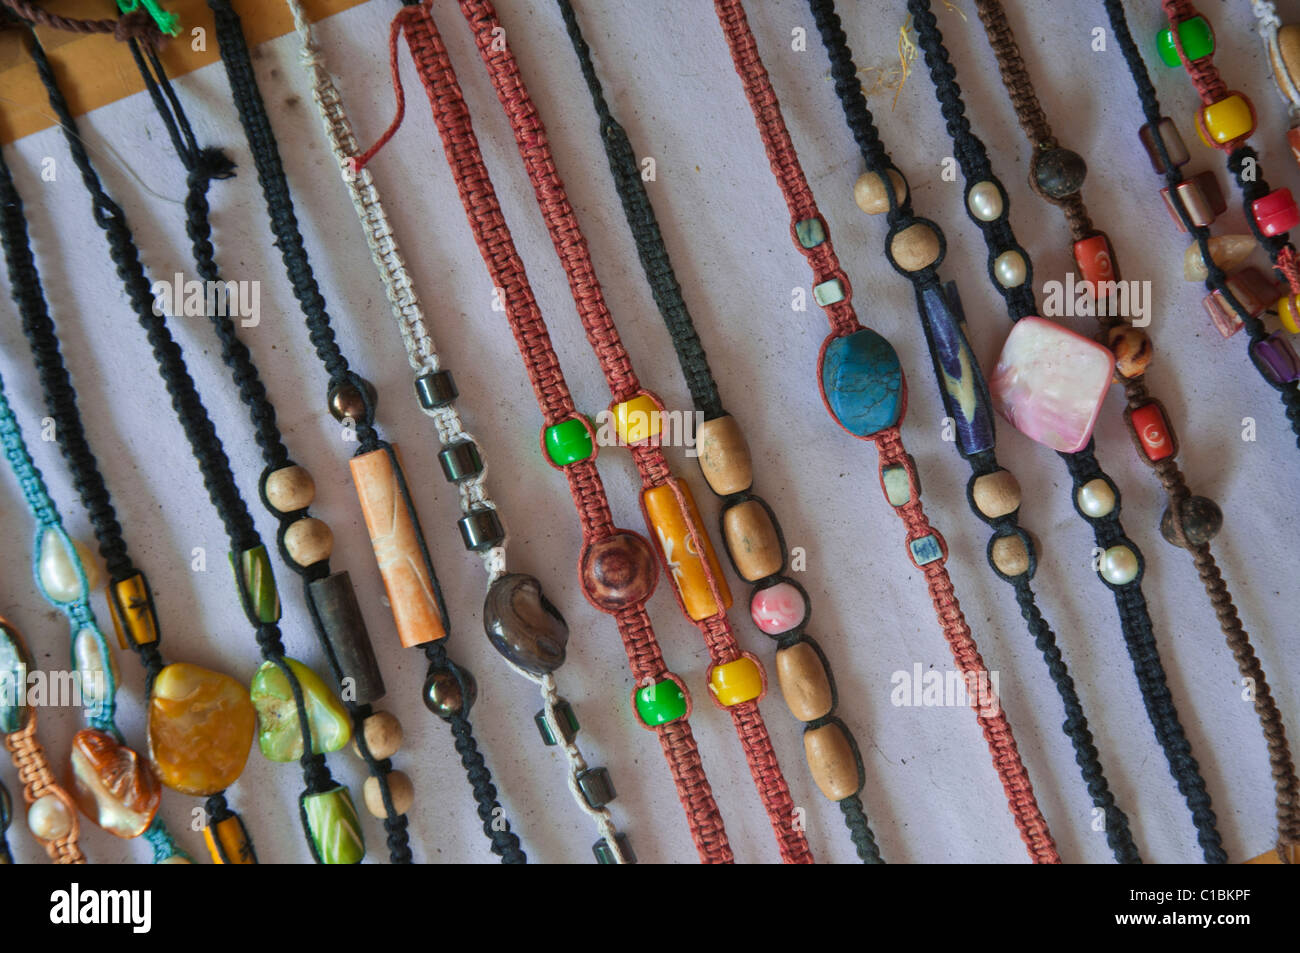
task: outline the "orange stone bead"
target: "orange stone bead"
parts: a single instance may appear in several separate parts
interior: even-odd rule
[[[256,732],[256,714],[246,688],[231,677],[187,663],[174,663],[164,668],[155,680],[149,706],[148,731],[150,758],[163,784],[172,789],[195,796],[210,796],[233,784],[244,768]]]

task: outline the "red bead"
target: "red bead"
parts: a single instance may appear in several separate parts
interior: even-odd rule
[[[1261,231],[1267,236],[1273,236],[1285,233],[1300,224],[1300,212],[1288,188],[1281,188],[1252,203],[1252,213]]]
[[[1107,237],[1103,232],[1073,243],[1073,254],[1083,282],[1091,286],[1098,282],[1112,282],[1118,280],[1119,276],[1112,249]],[[1095,288],[1089,287],[1095,295]]]
[[[1174,440],[1160,406],[1154,403],[1149,403],[1131,411],[1130,423],[1139,440],[1148,459],[1154,462],[1170,456],[1174,453]]]

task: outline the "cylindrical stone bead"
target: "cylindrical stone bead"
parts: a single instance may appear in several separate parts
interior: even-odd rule
[[[438,454],[438,459],[444,475],[449,482],[454,483],[473,478],[482,472],[483,464],[475,442],[468,440],[462,440],[448,446]]]
[[[422,407],[432,409],[446,405],[457,399],[458,393],[452,374],[444,369],[419,375],[415,381],[417,397]]]
[[[340,571],[310,582],[307,587],[308,595],[321,621],[322,634],[344,678],[351,679],[352,699],[358,704],[370,704],[383,697],[386,690],[369,634],[348,572]]]
[[[474,551],[481,551],[497,545],[505,539],[505,532],[495,509],[485,508],[473,510],[457,522],[465,548]]]

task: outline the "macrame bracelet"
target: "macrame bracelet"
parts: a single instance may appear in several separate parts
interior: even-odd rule
[[[1290,857],[1290,848],[1300,842],[1300,789],[1283,722],[1261,666],[1212,555],[1209,542],[1222,526],[1222,515],[1216,503],[1206,498],[1193,496],[1175,459],[1178,442],[1162,404],[1149,396],[1144,374],[1151,357],[1151,345],[1144,332],[1130,326],[1113,308],[1096,308],[1098,323],[1116,357],[1117,380],[1122,384],[1127,403],[1124,417],[1134,443],[1163,486],[1169,501],[1159,526],[1166,541],[1190,552],[1243,680],[1255,687],[1255,709],[1266,739],[1276,790],[1279,857]],[[1021,126],[1035,149],[1056,141],[1035,92],[1000,0],[974,0]],[[1031,181],[1039,196],[1063,209],[1072,233],[1074,256],[1087,281],[1113,281],[1119,277],[1108,236],[1092,227],[1080,190],[1061,197],[1049,195]]]
[[[0,380],[0,445],[37,525],[32,560],[36,586],[44,598],[68,619],[70,630],[70,660],[81,682],[83,717],[95,741],[116,746],[116,756],[136,765],[139,756],[126,746],[115,720],[116,681],[109,646],[90,606],[91,587],[85,563],[62,525],[61,517],[31,457]],[[79,829],[75,804],[66,791],[58,786],[35,736],[36,722],[33,711],[19,731],[6,736],[5,745],[18,766],[28,807],[28,826],[54,859],[77,862],[81,856],[76,844]],[[188,856],[176,845],[157,810],[160,793],[156,788],[142,800],[152,804],[151,820],[140,835],[152,846],[154,863],[190,863]],[[12,651],[19,647],[10,628],[3,634]]]
[[[276,139],[259,90],[240,20],[228,0],[207,0],[214,17],[220,52],[238,113],[254,159],[272,227],[291,284],[303,312],[313,346],[329,377],[329,407],[338,421],[349,421],[359,444],[350,467],[403,646],[421,646],[429,662],[424,689],[425,706],[450,726],[491,850],[507,863],[525,863],[526,857],[506,818],[484,759],[473,736],[469,712],[478,692],[472,673],[450,660],[444,643],[451,623],[396,448],[379,437],[374,418],[375,394],[370,384],[353,372],[338,345],[301,236]],[[498,545],[505,537],[494,509],[482,509],[461,521],[462,536],[473,549]]]
[[[307,708],[307,668],[286,659],[279,632],[280,604],[269,557],[236,484],[224,450],[162,314],[154,311],[155,298],[123,211],[105,191],[92,164],[44,52],[33,33],[30,50],[81,177],[91,197],[96,221],[106,233],[115,267],[147,338],[173,405],[199,467],[210,498],[227,532],[239,598],[265,663],[254,680],[253,697],[259,695],[259,681],[269,696],[293,698],[305,790],[299,797],[300,820],[313,857],[321,863],[357,863],[365,853],[360,826],[349,792],[331,777],[324,754],[325,738],[315,739]],[[177,718],[165,702],[184,698],[188,705],[222,705],[247,700],[243,687],[229,677],[187,665],[162,666],[156,655],[145,655],[151,678],[151,737],[154,743],[155,762],[165,783],[186,793],[206,795],[209,823],[205,835],[211,852],[223,863],[244,862],[252,853],[244,827],[229,811],[222,791],[241,773],[247,749],[240,742],[245,731],[251,745],[253,731],[251,702],[242,717],[238,706],[229,713],[228,736],[210,750],[197,744],[206,729]],[[175,732],[175,761],[158,756],[156,733]],[[295,748],[288,744],[284,760],[293,760]],[[141,595],[153,611],[147,589]]]
[[[308,470],[292,461],[276,423],[276,414],[248,348],[241,342],[223,297],[207,296],[209,321],[221,344],[222,359],[230,369],[242,401],[246,404],[265,466],[258,492],[266,508],[278,521],[277,543],[283,562],[300,576],[318,642],[333,674],[352,725],[352,735],[370,775],[364,785],[363,800],[369,812],[384,822],[391,863],[411,863],[406,813],[413,801],[413,785],[406,773],[393,770],[391,760],[402,740],[401,724],[390,712],[372,710],[371,704],[385,695],[385,685],[348,572],[331,572],[332,534],[327,524],[309,514],[308,508],[314,497],[314,482]],[[218,148],[200,148],[181,104],[155,51],[131,40],[130,47],[138,69],[187,175],[187,226],[197,273],[207,288],[225,291],[212,246],[207,194],[211,181],[234,176],[234,163]]]
[[[630,139],[610,111],[587,44],[569,0],[559,0],[559,7],[598,115],[601,141],[649,285],[668,331],[696,407],[705,421],[696,435],[700,467],[710,487],[723,501],[721,524],[725,547],[737,574],[754,585],[749,605],[756,625],[777,642],[777,672],[788,709],[805,725],[806,751],[819,757],[809,765],[823,795],[839,804],[860,860],[869,863],[883,863],[860,796],[863,775],[856,739],[835,713],[838,697],[830,664],[817,642],[805,632],[812,605],[804,588],[784,574],[786,563],[785,541],[770,505],[752,492],[753,474],[749,451],[740,424],[724,410],[717,385],[670,260]],[[837,750],[844,763],[831,763],[822,757],[819,739],[833,735],[849,742]]]
[[[1017,523],[1022,494],[1016,477],[998,463],[995,448],[995,422],[987,385],[963,331],[965,323],[955,282],[942,283],[936,262],[919,270],[902,272],[914,287],[918,312],[934,367],[937,385],[947,414],[955,423],[956,449],[969,463],[973,474],[967,487],[970,509],[992,528],[988,560],[995,574],[1011,585],[1028,630],[1042,656],[1067,713],[1062,728],[1074,747],[1075,757],[1093,804],[1104,816],[1107,842],[1119,863],[1141,863],[1126,814],[1117,805],[1107,783],[1083,708],[1053,631],[1040,612],[1031,585],[1036,556],[1033,541]],[[937,224],[915,216],[906,180],[893,163],[875,125],[833,0],[809,0],[809,7],[831,63],[831,73],[849,128],[860,150],[866,169],[854,188],[861,207],[869,214],[884,214],[890,235],[898,235],[919,224],[933,229],[941,244],[945,240]],[[993,554],[1001,556],[1014,539],[1022,542],[1027,559],[1020,566],[998,565]]]
[[[715,9],[754,115],[770,164],[791,213],[791,236],[814,272],[813,296],[826,313],[832,331],[821,347],[818,364],[822,397],[831,415],[849,434],[876,444],[883,493],[904,524],[909,558],[925,577],[936,614],[957,665],[970,684],[989,685],[987,670],[957,600],[946,566],[947,547],[940,533],[929,524],[920,500],[920,482],[913,461],[903,444],[899,428],[906,409],[906,386],[896,353],[883,337],[860,323],[851,303],[852,288],[836,256],[830,236],[805,177],[741,3],[736,0],[715,0]],[[977,703],[971,698],[1016,824],[1034,863],[1060,863],[1059,855],[1037,803],[1010,726],[1000,704]]]
[[[1227,862],[1210,800],[1169,691],[1141,585],[1143,561],[1136,544],[1128,538],[1119,519],[1120,494],[1113,480],[1102,470],[1094,455],[1090,429],[1111,379],[1114,360],[1108,350],[1038,317],[1028,253],[1017,243],[1007,215],[1006,192],[994,174],[982,142],[971,132],[953,69],[928,0],[909,0],[908,6],[967,189],[968,207],[989,248],[989,278],[1006,302],[1008,314],[1016,326],[1003,351],[993,382],[995,400],[1001,387],[1021,373],[1032,373],[1033,367],[1022,367],[1013,345],[1018,334],[1031,334],[1048,346],[1078,356],[1081,367],[1095,362],[1103,371],[1088,386],[1096,385],[1094,413],[1082,432],[1070,421],[1071,438],[1050,439],[1045,432],[1035,437],[1031,407],[1018,409],[1004,402],[1003,414],[1026,434],[1058,450],[1072,479],[1074,507],[1092,528],[1100,555],[1097,566],[1099,579],[1114,595],[1124,637],[1147,712],[1179,789],[1186,799],[1207,863]],[[1048,141],[1036,153],[1030,174],[1045,192],[1061,198],[1079,190],[1085,170],[1082,158]]]
[[[300,62],[310,80],[327,139],[339,164],[373,260],[379,272],[413,371],[417,398],[422,411],[433,420],[443,451],[438,455],[446,477],[457,486],[462,517],[472,520],[476,511],[497,508],[486,487],[487,467],[477,440],[465,430],[455,402],[455,386],[450,371],[443,367],[421,306],[370,170],[359,164],[360,149],[344,104],[299,0],[287,0],[301,41]],[[546,744],[561,747],[567,762],[568,786],[577,806],[591,817],[601,836],[592,851],[600,862],[626,863],[635,861],[626,836],[618,831],[607,805],[616,794],[608,769],[589,766],[577,743],[571,706],[559,694],[555,672],[564,661],[568,632],[566,622],[543,595],[540,581],[531,576],[507,571],[505,540],[478,551],[489,581],[483,618],[489,640],[515,672],[539,686],[544,705],[535,718]]]

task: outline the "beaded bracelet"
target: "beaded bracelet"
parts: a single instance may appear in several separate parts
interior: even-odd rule
[[[1016,240],[1008,218],[1006,191],[995,176],[982,142],[972,131],[930,0],[908,0],[919,43],[966,183],[968,211],[984,237],[989,256],[988,277],[1004,299],[1012,325],[990,385],[995,408],[1023,434],[1058,451],[1070,474],[1075,509],[1092,528],[1099,557],[1095,565],[1099,580],[1113,593],[1123,632],[1147,713],[1174,777],[1187,802],[1207,863],[1227,862],[1208,793],[1173,703],[1141,586],[1143,566],[1142,554],[1120,524],[1120,491],[1095,458],[1091,431],[1114,372],[1115,359],[1110,350],[1037,315],[1029,256]],[[1051,143],[1035,156],[1030,175],[1046,193],[1060,198],[1078,191],[1086,169],[1080,156]],[[1075,399],[1072,405],[1044,401],[1044,391],[1061,392],[1067,387]],[[1046,368],[1060,368],[1064,357],[1076,372],[1068,383]]]
[[[1287,135],[1287,140],[1294,159],[1300,164],[1300,24],[1283,25],[1274,3],[1269,0],[1251,0],[1253,12],[1258,22],[1258,31],[1265,47],[1276,84],[1282,97],[1286,101],[1291,120]]]
[[[231,547],[230,558],[243,611],[253,629],[264,662],[247,692],[232,678],[183,663],[164,666],[156,649],[141,653],[149,673],[151,755],[163,784],[186,793],[205,796],[209,823],[204,836],[218,863],[245,863],[254,860],[243,824],[228,809],[222,792],[242,771],[256,726],[262,752],[272,760],[300,760],[305,788],[299,799],[300,821],[314,860],[323,863],[359,863],[365,853],[360,823],[347,788],[332,779],[324,754],[347,743],[346,717],[315,673],[285,655],[278,626],[281,608],[269,557],[238,489],[225,453],[162,314],[154,312],[155,298],[124,213],[103,188],[40,43],[33,32],[30,51],[92,203],[97,224],[105,231],[116,269],[147,339],[212,501],[224,525]],[[133,641],[156,643],[157,624],[147,589],[135,597],[149,605],[147,630]],[[127,604],[118,608],[125,629]]]
[[[1286,232],[1300,224],[1300,211],[1288,189],[1271,190],[1263,179],[1256,152],[1245,143],[1255,130],[1255,108],[1243,94],[1229,91],[1213,63],[1214,33],[1208,21],[1186,0],[1161,0],[1170,26],[1156,37],[1160,58],[1171,68],[1183,63],[1203,103],[1195,119],[1203,142],[1225,153],[1227,165],[1242,195],[1242,207],[1255,241],[1264,247],[1275,269],[1285,277],[1286,287],[1280,295],[1270,280],[1249,268],[1227,277],[1223,272],[1240,264],[1255,246],[1246,236],[1209,237],[1208,227],[1227,206],[1213,177],[1199,175],[1185,182],[1179,169],[1190,157],[1171,118],[1161,116],[1155,91],[1130,33],[1120,0],[1105,0],[1106,9],[1148,119],[1139,133],[1156,172],[1167,179],[1166,199],[1181,229],[1195,233],[1197,243],[1185,254],[1184,273],[1189,280],[1203,278],[1210,293],[1203,301],[1217,329],[1227,338],[1245,326],[1249,340],[1248,353],[1259,374],[1279,393],[1300,447],[1300,357],[1283,332],[1268,333],[1260,316],[1275,311],[1287,333],[1300,333],[1300,260]]]
[[[966,495],[972,512],[992,528],[987,558],[993,573],[1013,587],[1018,606],[1067,712],[1061,728],[1073,745],[1076,760],[1094,805],[1104,816],[1106,838],[1117,862],[1141,863],[1127,818],[1109,789],[1082,705],[1052,629],[1042,615],[1030,584],[1037,560],[1032,539],[1018,524],[1022,492],[1014,475],[1000,465],[995,451],[996,430],[987,384],[965,336],[965,322],[955,282],[942,282],[937,261],[919,270],[901,270],[915,290],[918,313],[935,370],[936,382],[947,414],[954,422],[955,448],[973,470]],[[863,211],[871,215],[885,214],[888,239],[918,225],[931,227],[942,246],[945,237],[936,223],[915,216],[907,181],[894,164],[875,125],[833,0],[809,0],[809,7],[831,63],[831,72],[847,123],[859,147],[866,169],[854,186],[855,198]],[[1007,565],[1004,551],[1018,539],[1027,557],[1022,565]],[[1001,200],[997,192],[986,190],[984,207],[991,212]]]
[[[127,746],[115,720],[117,680],[110,648],[90,605],[91,586],[86,563],[62,525],[61,517],[29,452],[0,379],[0,445],[37,525],[33,553],[35,585],[47,602],[67,617],[70,627],[70,658],[80,686],[84,717],[97,751],[101,742],[114,748],[117,760],[128,767],[133,788],[143,795],[134,806],[145,808],[150,818],[140,835],[153,847],[153,863],[190,863],[188,856],[176,845],[157,810],[161,795],[147,770],[137,771],[138,755]],[[24,728],[6,736],[5,743],[19,769],[28,808],[28,827],[53,858],[76,863],[81,856],[76,844],[79,828],[73,797],[57,784],[35,736],[35,713],[30,711]],[[19,647],[10,629],[5,632],[5,645]],[[102,791],[90,795],[112,796],[112,792]]]
[[[214,17],[220,52],[238,113],[253,156],[273,232],[316,352],[329,377],[328,404],[337,421],[350,421],[359,445],[349,464],[403,647],[422,647],[429,664],[423,694],[426,707],[449,725],[477,805],[477,812],[492,849],[505,863],[524,863],[527,859],[500,806],[490,773],[474,738],[468,715],[478,693],[472,673],[451,660],[444,643],[451,627],[442,593],[396,447],[381,438],[375,423],[376,396],[371,385],[352,370],[338,345],[301,236],[278,146],[258,86],[242,25],[229,0],[207,0]],[[465,546],[477,551],[498,545],[505,537],[494,509],[484,508],[459,523]]]
[[[309,472],[291,459],[276,423],[276,414],[249,351],[239,339],[229,308],[211,298],[207,316],[221,343],[223,357],[249,413],[265,466],[258,486],[262,502],[279,523],[277,541],[283,562],[302,578],[304,594],[318,642],[334,676],[351,725],[351,734],[370,774],[363,786],[363,801],[370,814],[384,821],[391,863],[411,863],[406,813],[414,802],[413,783],[405,773],[393,770],[391,759],[404,739],[401,723],[393,714],[370,707],[387,692],[349,573],[330,571],[333,537],[329,525],[307,513],[316,488]],[[217,148],[200,149],[189,122],[154,49],[132,38],[129,45],[138,69],[187,174],[187,226],[197,273],[212,288],[224,289],[211,240],[207,191],[212,180],[233,177],[233,163]],[[279,753],[263,751],[279,761]]]
[[[860,860],[870,863],[883,863],[860,797],[864,776],[858,746],[849,728],[834,713],[838,697],[830,664],[818,643],[804,631],[812,610],[806,590],[787,575],[784,537],[770,505],[752,491],[753,471],[750,453],[740,424],[723,407],[718,387],[675,274],[629,138],[610,111],[587,44],[569,0],[557,0],[598,117],[600,137],[642,267],[668,331],[697,411],[704,417],[698,433],[699,465],[708,485],[722,500],[721,528],[726,549],[736,573],[754,586],[749,604],[756,625],[777,642],[776,669],[786,706],[804,725],[805,751],[820,791],[840,807]],[[827,761],[826,751],[833,751],[841,760]]]
[[[814,298],[826,313],[831,329],[818,357],[820,390],[829,414],[848,434],[877,445],[881,487],[888,501],[905,526],[908,557],[924,576],[943,634],[968,684],[988,685],[988,673],[957,599],[945,564],[948,552],[943,536],[929,524],[920,500],[920,481],[913,461],[903,445],[900,428],[906,409],[906,384],[895,350],[881,335],[860,323],[851,302],[852,288],[839,263],[829,233],[805,177],[742,5],[736,0],[715,0],[715,9],[754,115],[770,164],[791,213],[791,236],[815,273]],[[1034,863],[1059,863],[1060,859],[1018,751],[1011,727],[1001,706],[977,703],[973,694],[971,698],[1017,827]]]
[[[438,457],[445,477],[457,487],[463,520],[474,521],[477,510],[498,509],[486,486],[487,466],[477,440],[465,430],[455,402],[457,394],[451,372],[443,366],[370,169],[366,167],[343,102],[299,0],[286,0],[301,40],[300,63],[308,75],[327,138],[340,167],[373,260],[379,272],[415,377],[415,392],[422,411],[433,420],[442,449]],[[626,863],[635,861],[626,836],[619,833],[607,805],[617,796],[609,771],[603,767],[589,767],[577,743],[573,708],[559,693],[555,674],[564,661],[569,632],[565,620],[544,596],[541,582],[533,576],[507,570],[506,541],[478,551],[488,579],[483,619],[488,640],[517,674],[539,686],[545,707],[534,716],[545,745],[561,747],[567,760],[568,786],[577,806],[591,817],[601,835],[592,850],[600,862]]]
[[[86,859],[78,844],[79,830],[76,802],[58,782],[44,749],[37,737],[37,713],[35,708],[25,704],[26,674],[32,670],[32,658],[20,633],[11,623],[0,616],[0,677],[7,681],[0,690],[6,693],[0,700],[0,733],[4,733],[4,743],[18,772],[28,810],[29,828],[53,862],[64,864],[85,864]],[[14,863],[4,836],[12,817],[12,804],[8,790],[0,783],[0,865]],[[8,694],[12,691],[16,697],[11,705]],[[70,821],[62,830],[64,817]],[[78,756],[74,755],[74,769]]]
[[[1300,785],[1286,738],[1285,727],[1263,671],[1208,545],[1221,526],[1223,516],[1214,501],[1191,494],[1184,476],[1175,460],[1179,444],[1163,404],[1148,395],[1145,372],[1153,351],[1145,333],[1131,326],[1114,308],[1094,308],[1099,326],[1116,358],[1116,380],[1123,386],[1127,405],[1123,415],[1135,446],[1167,492],[1168,504],[1160,523],[1161,533],[1169,543],[1189,551],[1243,680],[1255,687],[1254,706],[1265,737],[1276,790],[1278,856],[1289,856],[1289,849],[1300,842]],[[1056,141],[1037,97],[1000,0],[974,0],[1022,129],[1035,149],[1051,148]],[[1052,196],[1030,182],[1039,196],[1062,209],[1072,234],[1074,256],[1087,281],[1113,281],[1119,279],[1113,248],[1107,235],[1093,227],[1079,189],[1065,196]]]

